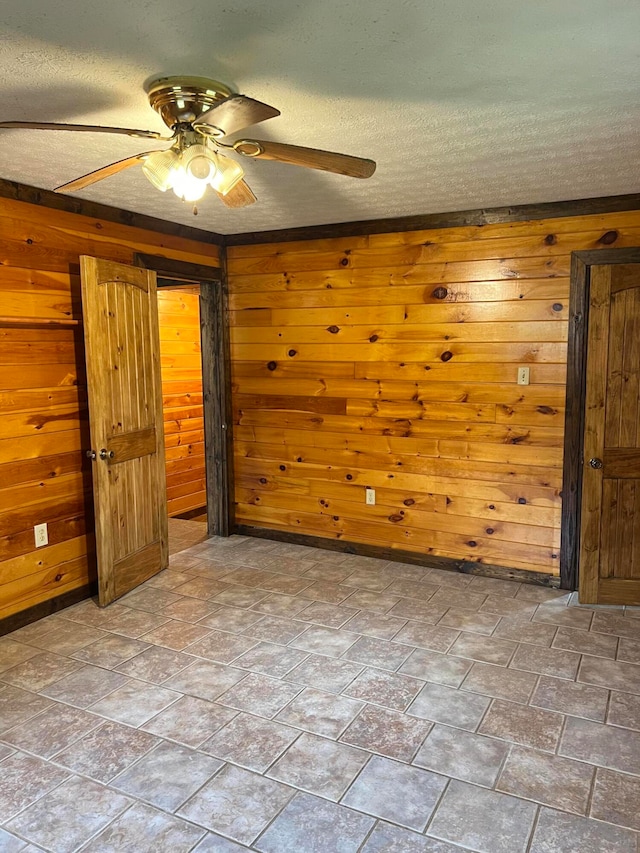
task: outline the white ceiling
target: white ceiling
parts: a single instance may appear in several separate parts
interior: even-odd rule
[[[56,0],[3,0],[0,39],[0,120],[30,120],[106,124],[164,130],[161,120],[149,107],[143,88],[144,81],[163,74],[195,74],[223,80],[241,92],[275,105],[283,114],[255,128],[250,135],[370,157],[379,162],[376,174],[365,181],[275,163],[243,160],[248,180],[259,200],[249,209],[229,210],[212,194],[200,204],[198,218],[172,194],[155,191],[136,167],[75,194],[80,197],[222,233],[229,233],[515,204],[640,192],[640,39],[640,4],[635,0],[281,0]],[[107,135],[4,130],[0,132],[0,177],[48,189],[107,163],[153,147],[143,140]]]

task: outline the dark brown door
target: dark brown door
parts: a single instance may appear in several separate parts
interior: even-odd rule
[[[579,584],[579,595],[581,603],[624,604],[640,604],[640,264],[595,265],[591,269],[586,377],[585,417]]]
[[[93,486],[96,521],[96,546],[98,567],[99,603],[103,606],[118,598],[168,565],[167,511],[156,280],[155,272],[83,256],[81,262],[83,313],[88,385],[89,417],[92,447],[95,454],[93,465]]]

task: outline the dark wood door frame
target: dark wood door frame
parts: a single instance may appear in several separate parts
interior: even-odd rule
[[[585,404],[587,349],[587,334],[589,315],[590,283],[591,268],[596,265],[640,263],[640,248],[605,249],[572,253],[570,296],[570,313],[568,345],[562,507],[560,563],[561,588],[574,591],[578,586],[583,459],[584,416]]]
[[[203,266],[145,254],[135,254],[135,264],[157,271],[158,278],[173,284],[200,284],[200,318],[201,332],[207,509],[207,527],[210,536],[229,536],[234,526],[233,450],[228,301],[226,278],[223,268]]]

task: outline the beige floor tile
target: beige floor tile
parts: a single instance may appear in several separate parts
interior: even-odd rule
[[[490,636],[494,631],[502,617],[484,614],[473,611],[452,608],[439,620],[438,625],[455,629],[466,632]]]
[[[591,629],[594,632],[607,634],[620,637],[625,637],[629,639],[640,640],[640,620],[615,612],[601,611],[594,613]]]
[[[460,691],[436,683],[427,683],[408,709],[408,714],[436,722],[440,722],[459,728],[474,731],[480,722],[491,701],[486,697]]]
[[[247,675],[244,671],[210,661],[202,660],[196,660],[192,665],[169,679],[164,683],[164,687],[200,698],[212,701],[243,679]]]
[[[456,630],[438,625],[433,626],[415,621],[409,621],[395,636],[393,641],[442,653],[448,652],[458,637],[460,632]]]
[[[108,669],[116,668],[120,664],[134,657],[149,648],[149,644],[137,640],[110,634],[107,634],[101,639],[75,652],[71,656],[80,661]]]
[[[25,837],[48,850],[58,853],[71,853],[92,836],[125,810],[132,803],[128,798],[86,779],[72,778],[28,808],[7,824],[7,828]]]
[[[339,604],[345,601],[345,599],[353,593],[353,588],[321,580],[317,580],[305,589],[300,592],[298,596],[320,602]]]
[[[201,750],[218,758],[263,774],[269,767],[296,739],[300,734],[299,730],[275,721],[267,720],[244,713],[240,713],[223,728],[206,740],[201,746]]]
[[[414,764],[452,778],[491,788],[496,780],[501,767],[510,749],[508,744],[496,739],[479,735],[442,725],[436,724],[413,760]]]
[[[236,711],[206,700],[188,696],[184,696],[176,702],[162,711],[143,725],[144,730],[178,742],[190,747],[197,748],[217,731],[228,723],[237,715]]]
[[[423,681],[410,677],[372,668],[366,668],[344,691],[344,695],[383,706],[395,710],[404,712],[424,685]]]
[[[42,689],[41,693],[52,699],[79,707],[85,708],[128,682],[126,676],[113,671],[106,671],[101,668],[87,665]]]
[[[505,667],[475,662],[462,684],[462,689],[492,697],[526,704],[531,696],[538,679],[536,674],[532,673],[516,671]]]
[[[223,663],[230,663],[238,657],[256,646],[258,642],[254,639],[225,632],[213,630],[208,632],[202,639],[198,639],[184,648],[185,654]]]
[[[159,743],[159,738],[133,728],[109,721],[104,723],[65,749],[55,755],[55,762],[78,774],[88,776],[98,782],[107,783]]]
[[[525,618],[502,617],[499,624],[495,630],[493,636],[516,641],[520,643],[526,643],[548,647],[550,646],[557,631],[557,626],[531,621]]]
[[[511,641],[482,636],[475,634],[462,633],[450,648],[449,654],[474,660],[506,667],[516,651],[517,644]]]
[[[117,667],[117,671],[131,677],[158,684],[163,682],[193,663],[193,658],[186,654],[159,646],[151,646],[140,654],[124,662]]]
[[[4,732],[2,736],[4,741],[11,746],[33,753],[44,758],[49,758],[95,728],[102,722],[100,718],[83,710],[56,703],[38,715]]]
[[[4,760],[0,766],[0,812],[3,821],[7,821],[47,792],[53,789],[70,776],[68,772],[50,763],[35,757],[17,753]]]
[[[369,758],[369,753],[359,749],[310,734],[303,733],[266,774],[270,777],[292,786],[334,801],[338,801]]]
[[[223,763],[217,759],[181,745],[165,742],[161,743],[120,774],[112,783],[113,787],[133,797],[140,799],[166,811],[174,812],[222,767]]]
[[[341,800],[342,804],[413,830],[423,831],[448,781],[444,777],[416,767],[411,767],[384,757],[374,756],[369,762]]]
[[[615,636],[577,629],[560,627],[552,644],[553,648],[569,650],[583,654],[606,658],[615,659],[619,639]]]
[[[494,700],[482,723],[478,729],[479,733],[490,735],[521,745],[553,752],[556,748],[562,728],[563,716],[557,713],[501,700]]]
[[[222,704],[229,707],[268,718],[272,718],[300,692],[302,686],[257,674],[251,672],[246,678],[219,697],[218,701]]]
[[[303,662],[308,656],[306,652],[274,644],[263,642],[255,646],[235,660],[235,666],[278,678],[284,677],[295,667]]]
[[[143,803],[135,803],[131,808],[112,823],[83,849],[83,853],[123,853],[123,851],[140,851],[144,850],[167,851],[174,853],[188,853],[203,836],[205,831],[174,816],[169,815]]]
[[[140,726],[179,698],[181,694],[175,691],[146,683],[142,681],[131,679],[128,683],[109,694],[108,696],[89,706],[89,710],[104,717],[133,726]]]
[[[535,750],[516,747],[511,751],[496,786],[497,790],[563,810],[585,815],[595,769],[587,764]]]
[[[408,618],[415,621],[424,622],[431,625],[435,625],[446,613],[450,608],[445,605],[436,606],[424,601],[400,598],[391,608],[388,612],[389,615]]]
[[[510,664],[511,668],[560,678],[575,679],[581,656],[575,652],[558,649],[545,648],[528,644],[520,644]]]
[[[259,620],[243,631],[245,635],[255,640],[260,640],[285,645],[297,638],[309,627],[308,623],[296,620],[304,620],[303,614],[299,614],[295,620],[276,616],[268,615],[264,616]]]
[[[0,735],[4,731],[17,725],[22,724],[46,709],[53,706],[53,702],[45,697],[7,685],[0,692]]]
[[[81,668],[82,664],[80,662],[45,652],[22,662],[6,670],[2,675],[2,680],[12,686],[33,692],[37,692]]]
[[[345,658],[362,664],[395,671],[405,662],[413,650],[412,646],[404,645],[405,640],[395,642],[369,637],[359,637],[355,643],[343,654]]]
[[[293,647],[313,653],[334,657],[339,657],[345,652],[359,639],[358,635],[342,630],[313,626],[308,628],[290,643]]]
[[[591,657],[584,657],[581,662],[577,678],[579,682],[621,691],[640,694],[640,666],[623,662]]]
[[[367,704],[340,738],[341,742],[362,748],[401,761],[410,762],[417,750],[432,727],[430,722],[414,718],[402,713]]]
[[[345,629],[363,635],[389,640],[395,637],[399,630],[406,624],[407,620],[392,616],[361,610],[346,623]]]
[[[331,604],[332,603],[318,602],[314,601],[298,614],[297,618],[312,623],[322,625],[326,627],[339,628],[345,625],[348,620],[357,613],[356,608]]]
[[[640,801],[640,778],[608,770],[598,769],[596,773],[596,780],[591,807],[591,816],[599,820],[636,830],[640,830],[640,814],[638,808]]]
[[[280,722],[332,739],[337,739],[344,731],[363,707],[363,703],[346,697],[308,687],[303,690],[285,707],[277,714],[276,719]]]
[[[636,664],[640,664],[640,641],[630,640],[622,637],[619,642],[617,657],[618,660]]]
[[[422,649],[415,649],[407,660],[397,672],[419,678],[423,680],[438,683],[452,687],[459,687],[473,665],[473,661],[466,659],[454,657]]]
[[[326,853],[330,850],[345,853],[355,853],[375,823],[374,819],[339,805],[334,804],[308,794],[297,794],[257,842],[256,848],[263,853],[313,853]]]
[[[536,816],[537,807],[533,803],[454,780],[450,784],[428,829],[428,835],[461,845],[479,853],[525,853]]]
[[[344,660],[339,660],[318,655],[309,655],[306,660],[289,672],[287,677],[287,681],[315,687],[330,692],[339,693],[349,685],[364,669],[361,665]]]
[[[233,633],[239,633],[257,622],[262,618],[262,614],[257,612],[241,609],[222,607],[217,607],[214,611],[207,616],[203,617],[199,624],[214,629],[222,630]]]
[[[624,829],[606,824],[602,822],[542,808],[529,853],[593,853],[637,853],[637,838],[636,834]]]
[[[640,770],[640,733],[573,717],[569,717],[560,743],[559,754],[603,767],[619,771],[638,774]]]
[[[613,691],[611,696],[607,721],[610,725],[619,726],[635,730],[640,731],[640,695],[617,692]]]
[[[244,844],[251,844],[294,795],[295,791],[285,785],[242,769],[228,765],[198,791],[179,811],[179,815]]]
[[[36,647],[19,642],[14,640],[9,637],[2,637],[0,640],[0,673],[17,665],[39,654],[40,650]]]
[[[608,691],[604,689],[557,678],[542,676],[530,701],[532,705],[574,716],[583,717],[598,721],[604,721],[608,698]]]

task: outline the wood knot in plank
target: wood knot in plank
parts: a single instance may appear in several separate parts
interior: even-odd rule
[[[602,235],[597,242],[603,245],[610,245],[616,242],[618,238],[619,234],[616,230],[609,230]]]
[[[446,298],[448,294],[448,291],[446,287],[440,286],[433,289],[432,296],[437,299],[441,300]]]
[[[273,371],[276,370],[277,366],[277,362],[273,361],[271,361],[267,363],[267,367],[269,371]]]
[[[447,362],[450,361],[453,356],[452,352],[447,350],[441,354],[440,358],[443,362]]]
[[[557,244],[557,239],[556,235],[552,234],[548,234],[544,239],[544,243],[549,246]]]
[[[334,325],[327,327],[327,331],[332,334],[336,334],[339,333],[340,329],[338,326]]]

